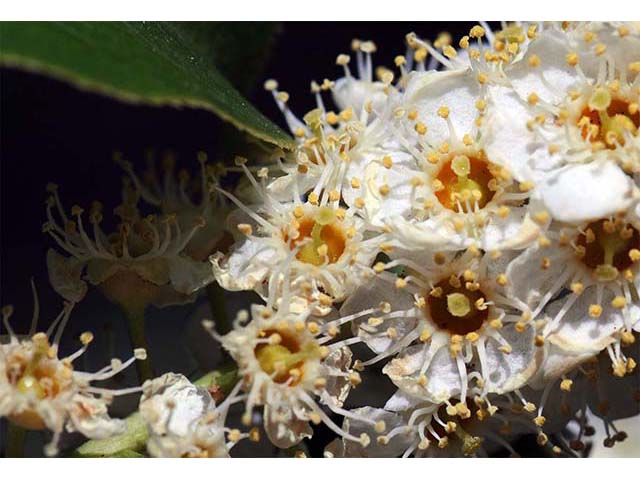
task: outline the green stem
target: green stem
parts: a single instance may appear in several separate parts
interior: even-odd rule
[[[144,450],[149,435],[144,421],[139,412],[136,411],[125,419],[127,429],[125,433],[101,440],[89,440],[75,450],[71,455],[75,457],[134,457],[136,453]],[[228,394],[236,383],[238,378],[236,365],[229,364],[207,374],[192,383],[196,385],[206,387],[216,383],[224,394]]]
[[[209,301],[212,316],[216,326],[216,330],[219,334],[223,335],[227,333],[232,329],[232,325],[228,318],[226,305],[225,290],[215,282],[210,284],[206,288],[206,294]]]
[[[24,458],[24,445],[27,431],[23,428],[14,424],[9,420],[7,430],[7,439],[6,456],[10,458]]]
[[[129,336],[134,349],[139,348],[145,349],[148,357],[144,360],[136,360],[136,366],[140,383],[145,381],[154,377],[153,369],[152,365],[145,332],[145,306],[137,306],[128,308],[123,307],[123,312],[127,322]]]

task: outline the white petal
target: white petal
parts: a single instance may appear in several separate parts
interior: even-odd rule
[[[589,306],[597,303],[596,286],[591,286],[582,293],[563,317],[558,326],[549,335],[549,341],[568,352],[583,353],[588,352],[595,354],[613,341],[613,336],[622,329],[624,322],[621,311],[610,306],[614,294],[608,289],[604,288],[601,304],[603,308],[602,315],[598,318],[589,317]],[[548,313],[552,318],[560,310],[567,300],[566,297],[550,303],[548,307]]]
[[[548,210],[552,217],[559,221],[571,223],[583,222],[603,218],[625,210],[630,206],[635,195],[633,180],[612,162],[598,161],[588,164],[567,166],[541,184],[535,195]]]
[[[394,384],[407,393],[428,402],[440,403],[461,392],[461,379],[456,362],[452,357],[446,345],[447,339],[438,339],[434,336],[430,343],[408,347],[399,357],[394,359],[384,367],[383,373],[387,374]],[[427,381],[425,386],[419,385],[418,376],[426,360],[430,364],[425,373]]]
[[[519,182],[527,181],[536,182],[542,177],[544,171],[557,167],[559,159],[550,155],[548,149],[548,144],[541,141],[527,128],[527,122],[536,115],[526,107],[513,90],[505,87],[493,87],[489,90],[490,110],[483,132],[483,146],[488,159],[493,163],[504,167]]]
[[[480,96],[480,86],[471,69],[437,72],[416,72],[411,74],[407,84],[404,101],[408,108],[416,108],[418,112],[418,118],[428,126],[427,139],[437,145],[445,141],[449,141],[451,136],[446,121],[438,116],[437,111],[442,106],[447,106],[450,112],[449,117],[455,130],[455,135],[459,140],[466,134],[473,135],[476,129],[475,123],[478,113],[476,102]]]
[[[233,247],[231,254],[226,257],[220,253],[216,253],[210,258],[216,279],[224,289],[235,291],[242,290],[251,290],[259,283],[263,281],[269,271],[269,265],[275,261],[276,252],[262,243],[251,239],[246,239],[234,248]]]
[[[401,433],[393,436],[387,445],[380,445],[376,440],[381,433],[375,431],[374,426],[361,420],[350,418],[345,418],[343,428],[349,433],[357,437],[364,433],[370,437],[371,441],[366,448],[359,443],[346,440],[343,440],[344,444],[343,456],[350,458],[383,458],[397,457],[403,454],[415,441],[414,433],[409,434]],[[403,426],[407,423],[400,415],[377,408],[367,407],[363,407],[351,411],[354,414],[375,422],[384,422],[385,426],[385,433]]]
[[[381,302],[389,302],[393,311],[408,310],[414,307],[413,297],[408,292],[397,289],[393,283],[375,277],[372,281],[359,287],[345,302],[340,310],[340,316],[348,316],[372,308],[377,308]],[[366,329],[368,319],[380,314],[370,314],[352,322],[354,332],[362,338],[367,345],[376,353],[380,353],[390,350],[410,332],[416,326],[416,320],[412,318],[397,318],[386,320],[376,328],[376,332],[385,332],[387,328],[392,327],[398,332],[398,336],[392,339],[385,335],[373,334]]]
[[[73,429],[92,439],[100,439],[123,433],[126,429],[126,425],[124,421],[119,419],[111,419],[108,414],[106,405],[104,401],[93,397],[78,394],[74,397],[72,405],[70,409],[71,425]]]
[[[297,444],[304,439],[312,437],[313,431],[308,421],[301,420],[295,416],[289,405],[285,404],[281,404],[271,405],[267,404],[264,408],[264,428],[271,442],[278,448],[289,448]]]
[[[516,298],[533,309],[537,307],[542,297],[553,289],[554,284],[567,270],[574,258],[567,258],[567,253],[562,250],[555,250],[547,248],[542,248],[535,244],[521,253],[511,261],[506,269],[506,274],[508,282],[507,289],[509,297]],[[543,258],[548,258],[550,262],[548,268],[542,268]],[[551,297],[555,297],[557,290]]]
[[[568,92],[579,80],[576,68],[571,66],[567,62],[567,56],[572,50],[565,34],[554,30],[548,30],[539,34],[535,40],[531,42],[524,57],[506,72],[514,87],[522,98],[527,98],[529,94],[534,92],[542,99],[549,103],[556,104],[565,98]],[[531,67],[528,62],[532,55],[537,55],[542,63],[537,67]]]
[[[397,390],[387,401],[383,409],[393,412],[403,412],[414,408],[423,401],[418,398],[413,396],[401,390]]]
[[[485,377],[487,391],[498,393],[503,393],[515,390],[525,384],[533,375],[542,359],[542,353],[534,344],[535,331],[530,325],[522,332],[515,331],[514,323],[508,323],[500,330],[500,334],[512,348],[511,353],[506,354],[498,350],[500,344],[491,338],[486,344],[486,356],[487,360]]]
[[[540,226],[529,217],[529,210],[525,207],[512,207],[508,216],[503,219],[493,214],[491,220],[484,228],[481,248],[490,251],[498,251],[523,248],[529,245],[538,238],[541,232]]]
[[[381,82],[371,82],[352,78],[344,77],[337,80],[332,91],[334,101],[340,110],[351,107],[356,115],[360,114],[366,102],[371,101],[374,111],[380,110],[383,106],[386,100],[387,96],[384,92],[385,84]]]

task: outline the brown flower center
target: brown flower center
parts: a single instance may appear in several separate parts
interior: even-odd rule
[[[453,276],[437,283],[427,298],[426,308],[428,317],[440,330],[444,330],[453,335],[465,335],[480,329],[489,316],[489,309],[485,302],[486,296],[475,281],[467,281],[462,277]]]
[[[640,232],[632,226],[620,220],[600,220],[589,224],[583,233],[579,234],[576,240],[577,247],[576,252],[583,263],[592,270],[597,277],[602,280],[610,280],[616,278],[619,272],[626,270],[637,260],[636,255],[640,255]]]

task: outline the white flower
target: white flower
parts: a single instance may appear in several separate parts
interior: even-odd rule
[[[240,212],[228,218],[230,223],[235,223],[230,229],[240,235],[229,254],[216,253],[211,259],[215,276],[220,285],[229,290],[255,290],[265,297],[267,290],[299,288],[301,297],[311,302],[320,300],[321,313],[327,313],[333,301],[341,301],[372,274],[370,267],[377,253],[383,236],[370,229],[355,209],[340,207],[340,194],[324,191],[320,197],[312,192],[304,203],[295,194],[292,202],[279,202],[263,185],[259,186],[254,180],[258,192],[262,195],[263,203],[254,209],[244,205],[234,196],[225,192],[240,208]],[[283,274],[285,270],[289,271],[288,284],[283,286]]]
[[[301,122],[287,107],[288,93],[277,90],[277,82],[270,80],[265,83],[265,89],[271,90],[299,146],[278,166],[286,173],[268,185],[269,190],[280,198],[291,199],[292,192],[296,197],[309,192],[320,195],[322,191],[334,191],[341,195],[347,206],[361,208],[370,219],[375,220],[376,205],[369,205],[362,195],[365,179],[365,167],[374,163],[388,167],[392,164],[402,165],[413,160],[410,155],[395,141],[388,127],[394,115],[394,88],[391,84],[394,75],[385,69],[379,82],[353,78],[348,70],[349,56],[339,55],[336,63],[344,66],[346,77],[335,82],[325,80],[322,85],[312,84],[312,91],[316,94],[317,108],[307,113]],[[359,69],[365,78],[371,78],[371,61],[370,54],[375,48],[372,43],[356,41]],[[321,96],[321,91],[333,91],[335,102],[341,110],[337,113],[326,109]],[[366,51],[366,61],[361,54]]]
[[[142,219],[137,208],[137,196],[127,184],[123,190],[123,203],[114,210],[121,220],[116,231],[108,235],[99,227],[102,220],[101,205],[94,201],[89,218],[92,228],[92,236],[85,228],[82,216],[83,208],[73,205],[70,218],[62,206],[55,185],[49,185],[48,189],[51,194],[47,202],[47,220],[43,228],[69,256],[65,257],[52,249],[48,252],[47,259],[50,280],[55,290],[69,301],[78,302],[83,298],[87,290],[85,279],[99,288],[112,302],[130,307],[131,303],[146,305],[152,303],[160,305],[192,301],[195,293],[214,279],[207,262],[194,260],[185,254],[185,249],[191,239],[204,224],[201,220],[196,221],[187,233],[183,233],[174,214],[159,219],[151,215]],[[59,218],[54,218],[54,208]]]
[[[240,385],[236,386],[218,407],[207,389],[193,385],[187,378],[179,374],[169,373],[155,379],[146,381],[142,386],[143,394],[140,400],[140,412],[147,426],[150,436],[147,442],[147,450],[152,457],[197,457],[220,458],[229,456],[229,451],[238,440],[250,436],[225,427],[226,417],[230,406],[243,398],[236,396]]]
[[[121,433],[125,430],[125,422],[108,417],[107,407],[114,396],[137,392],[139,388],[113,390],[92,386],[91,382],[106,380],[121,372],[137,359],[147,358],[144,349],[137,349],[134,356],[125,362],[113,358],[110,365],[93,374],[75,370],[73,364],[87,349],[94,336],[88,331],[79,336],[83,347],[65,358],[58,358],[58,344],[72,309],[72,305],[67,305],[46,332],[35,333],[37,326],[38,311],[37,302],[29,336],[21,339],[12,330],[9,320],[13,310],[11,306],[5,306],[2,311],[3,323],[9,334],[8,342],[0,344],[0,416],[23,428],[31,430],[49,430],[53,432],[53,438],[44,451],[49,456],[57,454],[58,450],[57,444],[63,431],[73,432],[77,431],[90,438],[104,438]]]
[[[330,343],[337,334],[336,324],[319,325],[310,315],[313,305],[300,314],[289,311],[290,297],[284,297],[281,302],[279,310],[273,310],[273,303],[266,306],[252,305],[251,319],[246,311],[240,312],[230,333],[221,338],[216,334],[211,323],[204,324],[237,362],[247,395],[243,422],[250,425],[252,408],[263,405],[264,427],[268,437],[279,448],[288,448],[313,435],[310,423],[323,423],[340,435],[365,445],[371,440],[367,435],[356,437],[341,430],[323,410],[323,406],[340,415],[349,415],[342,405],[351,387],[360,383],[360,375],[351,369],[352,354],[348,347],[349,341]],[[373,424],[377,423],[364,418],[367,423]]]
[[[585,24],[566,32],[552,28],[541,33],[530,44],[524,56],[504,69],[505,78],[496,82],[489,92],[494,111],[486,137],[487,153],[498,161],[507,159],[517,166],[514,170],[521,179],[540,184],[536,194],[546,206],[553,218],[563,221],[582,222],[613,214],[622,209],[637,195],[631,179],[640,169],[637,159],[640,149],[637,74],[640,69],[637,52],[640,47],[640,38],[626,30],[603,24]],[[595,167],[588,169],[585,164],[592,163]]]
[[[337,80],[331,89],[334,101],[340,110],[351,108],[358,114],[366,108],[370,108],[375,111],[379,111],[386,100],[385,88],[388,88],[388,84],[381,80],[373,81],[374,71],[372,60],[372,55],[376,50],[375,42],[353,39],[351,49],[356,54],[357,77],[353,76],[349,67],[350,56],[342,54],[337,57],[336,64],[342,66],[344,70],[344,77]],[[371,107],[366,106],[371,101]],[[383,74],[388,71],[384,69]]]
[[[542,332],[546,339],[561,350],[577,356],[588,354],[594,355],[606,347],[611,356],[616,374],[622,376],[628,371],[627,358],[620,347],[634,342],[633,331],[638,331],[640,324],[640,308],[637,304],[636,295],[638,287],[638,262],[640,258],[640,223],[633,210],[615,216],[601,219],[575,227],[567,226],[557,226],[550,229],[542,241],[526,250],[510,263],[506,271],[509,295],[528,305],[536,315],[544,310],[549,318]],[[570,362],[558,362],[557,376],[563,374],[576,363]]]
[[[420,252],[380,265],[379,271],[404,266],[403,276],[399,277],[383,271],[376,283],[367,288],[362,288],[346,302],[341,311],[345,315],[375,301],[387,303],[382,313],[363,320],[355,320],[353,324],[357,329],[356,336],[379,355],[362,364],[366,365],[400,352],[383,370],[400,390],[431,403],[452,405],[453,400],[465,399],[473,392],[485,400],[489,394],[509,392],[522,386],[536,371],[540,358],[537,348],[536,320],[528,309],[504,296],[501,289],[504,278],[489,255],[478,256],[477,252],[467,252],[458,256],[440,254],[432,255]],[[457,403],[458,414],[464,418],[470,414],[464,400]]]
[[[538,206],[522,204],[530,197],[531,183],[515,181],[508,162],[500,164],[487,155],[484,142],[484,117],[492,114],[487,109],[485,89],[471,69],[440,72],[415,72],[408,75],[406,89],[394,123],[390,125],[398,142],[412,154],[413,162],[398,166],[392,165],[389,169],[400,179],[391,184],[375,172],[383,169],[373,163],[367,167],[365,205],[379,204],[380,215],[391,231],[395,242],[408,248],[433,248],[451,250],[463,249],[471,245],[488,250],[525,247],[538,235],[544,222],[537,220]]]

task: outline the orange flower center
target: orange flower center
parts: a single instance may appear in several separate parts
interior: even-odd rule
[[[469,213],[475,209],[476,204],[478,208],[482,208],[494,197],[497,181],[491,170],[491,164],[480,155],[476,156],[457,155],[448,160],[441,168],[436,177],[435,185],[436,195],[439,201],[445,208],[457,212]]]
[[[583,138],[594,143],[601,142],[609,149],[615,149],[618,144],[624,145],[624,135],[629,134],[636,135],[640,124],[640,115],[637,104],[633,104],[626,100],[618,98],[612,98],[608,90],[603,88],[597,88],[581,113],[577,123]]]

